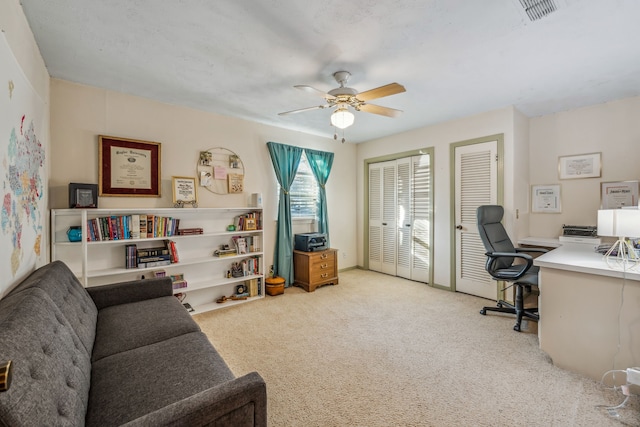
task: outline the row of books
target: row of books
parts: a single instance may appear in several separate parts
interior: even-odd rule
[[[170,275],[171,280],[172,282],[172,286],[174,290],[178,289],[187,288],[187,282],[184,278],[184,274],[182,273],[180,274]],[[154,277],[166,277],[167,275],[165,270],[158,270],[154,272]]]
[[[119,240],[160,237],[169,237],[175,235],[180,234],[179,225],[180,220],[176,218],[142,214],[127,215],[119,216],[114,215],[94,218],[87,220],[87,241],[96,241]],[[199,234],[203,234],[201,230]]]
[[[175,242],[171,240],[164,240],[164,246],[160,247],[144,248],[138,249],[135,244],[129,244],[125,245],[125,268],[146,268],[164,266],[179,262],[179,258],[177,248]]]
[[[262,228],[263,223],[262,212],[257,210],[256,212],[252,212],[242,215],[236,217],[234,223],[236,231],[259,230],[263,229]]]
[[[260,274],[260,264],[261,260],[260,257],[252,257],[243,260],[232,263],[230,272],[232,277],[242,277]]]
[[[261,292],[262,282],[261,278],[257,278],[255,279],[251,279],[246,281],[246,287],[248,292],[247,292],[249,297],[253,297],[259,295]]]
[[[248,236],[236,236],[232,237],[232,241],[235,248],[237,254],[244,254],[252,252],[260,252],[262,245],[262,237],[259,235],[252,236],[250,235]]]

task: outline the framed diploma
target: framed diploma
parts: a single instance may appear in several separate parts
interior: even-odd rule
[[[161,143],[151,142],[99,135],[99,196],[161,197]]]
[[[639,181],[621,181],[619,182],[605,182],[601,183],[601,201],[602,209],[616,209],[626,207],[634,207],[638,206]]]
[[[173,199],[174,207],[183,207],[188,204],[192,205],[193,207],[197,207],[197,193],[196,178],[192,177],[187,177],[173,176],[172,179]]]
[[[588,153],[590,154],[585,154],[570,156],[563,156],[559,157],[559,163],[558,167],[559,171],[559,179],[597,178],[601,176],[601,153]]]
[[[561,213],[561,202],[560,187],[559,183],[554,185],[532,185],[532,207],[531,211],[534,213]]]

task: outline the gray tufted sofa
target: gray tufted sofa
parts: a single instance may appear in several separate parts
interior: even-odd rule
[[[169,425],[266,426],[266,384],[256,371],[237,379],[191,317],[173,295],[170,278],[150,279],[96,287],[84,288],[64,263],[56,261],[38,269],[0,300],[0,362],[13,360],[13,381],[8,391],[0,393],[0,426],[154,426]]]

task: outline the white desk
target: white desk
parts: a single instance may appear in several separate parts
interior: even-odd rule
[[[564,245],[535,259],[534,264],[540,266],[540,289],[539,306],[540,318],[538,329],[540,348],[552,358],[554,365],[585,375],[599,381],[605,372],[612,369],[624,369],[634,366],[640,366],[640,271],[611,270],[604,261],[601,254],[595,253],[589,245],[573,244]]]

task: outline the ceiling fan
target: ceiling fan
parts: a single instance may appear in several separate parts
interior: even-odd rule
[[[310,107],[279,113],[279,115],[288,115],[312,110],[336,107],[335,111],[332,113],[331,120],[332,125],[340,129],[344,129],[352,125],[354,121],[354,115],[349,111],[349,107],[359,111],[381,115],[389,117],[396,117],[403,111],[395,109],[367,103],[371,100],[405,92],[405,87],[397,83],[392,83],[360,93],[355,89],[345,86],[352,74],[347,71],[338,71],[332,75],[341,86],[326,92],[322,91],[307,85],[296,85],[295,88],[323,97],[327,104]]]

